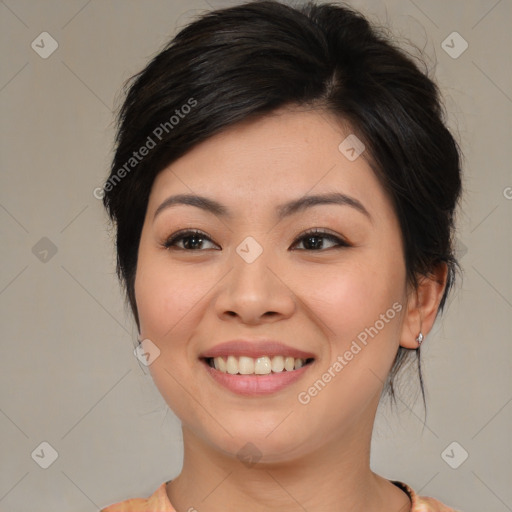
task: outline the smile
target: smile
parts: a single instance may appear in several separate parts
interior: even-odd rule
[[[262,356],[253,358],[245,356],[229,356],[210,358],[201,358],[204,368],[215,383],[235,394],[249,397],[253,397],[272,394],[282,390],[299,379],[312,367],[314,362],[313,358],[304,359],[277,355],[279,356]]]
[[[279,355],[275,356],[262,356],[255,358],[244,356],[237,357],[233,355],[225,357],[205,358],[208,365],[223,373],[234,375],[268,375],[272,373],[290,372],[298,369],[312,362],[313,358],[305,359]]]

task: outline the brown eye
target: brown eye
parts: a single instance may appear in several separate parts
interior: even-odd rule
[[[179,250],[194,251],[202,250],[204,244],[208,242],[213,243],[209,237],[201,231],[195,230],[185,230],[175,234],[165,241],[164,247],[168,249],[175,248]],[[183,243],[181,247],[177,244]]]
[[[344,240],[334,235],[320,230],[316,229],[308,232],[300,236],[294,244],[293,246],[303,242],[305,248],[300,250],[316,251],[340,247],[350,247],[350,245]],[[329,247],[325,247],[325,240],[328,240],[335,245]]]

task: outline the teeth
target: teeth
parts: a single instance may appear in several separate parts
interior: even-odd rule
[[[256,362],[254,366],[254,373],[259,374],[270,374],[271,372],[271,362],[269,357],[265,356],[256,359]]]
[[[293,357],[286,357],[284,362],[285,366],[285,368],[287,371],[291,371],[295,369],[294,368],[295,361]]]
[[[237,374],[238,372],[238,363],[237,359],[233,356],[228,356],[227,361],[226,367],[227,373],[232,374]],[[215,365],[215,361],[214,359],[214,363]]]
[[[274,372],[282,372],[284,369],[284,360],[283,356],[276,356],[271,359],[272,370]]]
[[[246,375],[254,373],[255,368],[255,364],[253,359],[249,357],[242,356],[239,358],[238,365],[238,370],[240,374],[242,374]]]
[[[227,365],[223,358],[217,358],[218,360],[215,367],[221,371],[225,373],[227,372]]]
[[[214,368],[224,373],[248,375],[254,374],[259,375],[266,375],[272,373],[279,373],[285,371],[292,371],[300,368],[304,366],[305,360],[300,358],[294,358],[290,356],[285,357],[280,355],[272,357],[266,356],[255,358],[244,356],[236,357],[231,355],[226,358],[220,357],[213,358]]]

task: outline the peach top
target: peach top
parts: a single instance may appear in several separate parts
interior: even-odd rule
[[[100,512],[176,512],[169,500],[166,491],[166,484],[169,482],[164,482],[158,488],[149,498],[133,498],[113,504],[101,510]],[[411,501],[411,508],[410,512],[460,512],[442,503],[434,498],[419,496],[407,485],[399,481],[390,481],[395,485],[407,493]]]

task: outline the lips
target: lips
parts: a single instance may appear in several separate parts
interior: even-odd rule
[[[202,359],[208,359],[218,357],[226,357],[230,355],[237,357],[244,356],[255,358],[265,356],[273,357],[274,356],[287,356],[295,358],[308,359],[314,359],[315,355],[310,352],[303,351],[277,341],[268,339],[260,340],[237,339],[221,343],[201,353],[199,357]]]
[[[259,396],[273,394],[291,385],[302,377],[308,371],[315,359],[315,355],[310,352],[303,351],[274,340],[264,339],[255,340],[239,339],[221,343],[201,353],[199,358],[203,363],[203,367],[214,381],[235,394],[249,396]],[[241,357],[266,359],[281,356],[291,359],[291,358],[304,360],[304,366],[288,371],[273,372],[263,375],[250,374],[252,375],[231,374],[212,367],[212,359],[217,358],[226,359],[230,356],[237,358]]]

